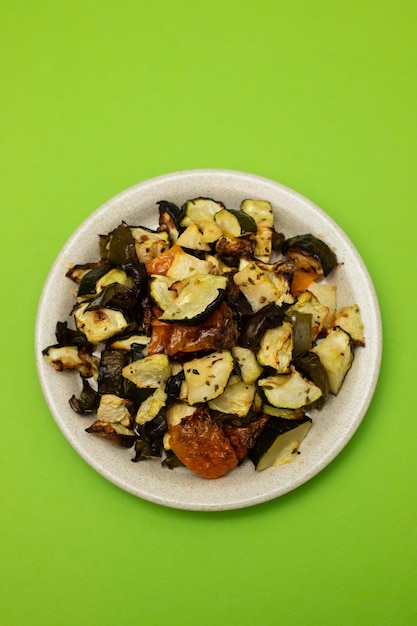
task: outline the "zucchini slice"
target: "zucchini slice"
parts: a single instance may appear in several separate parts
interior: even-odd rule
[[[213,267],[209,261],[196,258],[194,255],[186,253],[179,245],[174,255],[171,263],[166,273],[167,276],[176,280],[183,280],[195,274],[210,274]]]
[[[210,274],[199,274],[190,278],[179,294],[165,309],[159,320],[166,322],[179,324],[192,325],[200,324],[209,317],[222,301],[226,295],[227,277],[223,276],[217,276]]]
[[[133,362],[123,368],[122,373],[124,377],[132,382],[139,388],[163,388],[171,373],[171,367],[167,356],[163,354],[155,354]]]
[[[337,303],[337,286],[321,282],[313,281],[308,287],[308,292],[311,292],[317,299],[320,303],[329,309],[328,316],[324,322],[324,328],[326,329],[329,325],[336,311]]]
[[[146,264],[158,256],[169,248],[171,244],[169,234],[165,231],[156,232],[144,227],[131,227],[131,231],[135,244],[135,248],[137,256],[140,262]]]
[[[258,362],[254,353],[251,349],[239,346],[234,346],[232,349],[232,354],[237,363],[242,380],[247,384],[253,384],[261,376],[263,369]]]
[[[161,275],[152,275],[149,286],[150,290],[150,295],[157,305],[164,311],[174,302],[177,296],[176,291],[171,289],[172,285],[176,282],[176,279]]]
[[[279,373],[284,373],[288,371],[292,357],[293,349],[293,327],[291,323],[287,322],[283,322],[280,326],[266,330],[261,340],[260,347],[256,355],[258,361],[261,366],[268,366],[274,368]]]
[[[276,407],[281,408],[295,409],[309,405],[318,400],[322,395],[321,389],[306,379],[291,365],[290,374],[281,374],[261,379],[258,382],[269,404]]]
[[[138,424],[144,424],[154,419],[165,405],[168,396],[163,389],[157,388],[154,393],[142,402],[136,414],[135,421]]]
[[[143,335],[132,335],[126,338],[122,338],[118,339],[110,344],[110,348],[117,350],[124,350],[128,352],[132,352],[132,346],[136,345],[143,346],[143,350],[145,350],[150,341],[150,337]]]
[[[106,307],[91,311],[86,310],[89,305],[88,300],[75,307],[73,313],[77,329],[85,334],[89,342],[93,344],[98,344],[105,341],[116,334],[120,334],[129,327],[129,322],[121,311],[111,309]]]
[[[231,376],[227,385],[223,393],[215,399],[209,401],[208,405],[210,409],[229,415],[235,415],[239,417],[245,417],[248,413],[252,405],[256,389],[255,384],[247,384],[237,376]]]
[[[282,417],[270,417],[257,440],[254,446],[249,452],[249,456],[254,464],[257,471],[261,471],[270,467],[278,467],[290,463],[294,461],[299,451],[300,445],[306,436],[311,426],[312,422],[311,418],[305,415],[299,420],[280,418]]]
[[[188,402],[190,405],[211,400],[222,394],[226,387],[233,369],[234,364],[232,355],[229,350],[220,350],[212,353],[203,357],[190,360],[184,364],[184,371],[188,392]]]
[[[349,334],[354,344],[356,345],[365,346],[364,326],[359,305],[355,304],[353,305],[343,307],[336,312],[333,317],[329,326],[330,330],[336,327],[339,327]]]
[[[196,224],[192,224],[186,228],[177,239],[176,244],[184,248],[188,248],[193,250],[206,251],[206,252],[210,251],[210,247],[208,243],[205,239],[203,233],[201,232]]]
[[[328,276],[337,265],[337,256],[323,240],[311,234],[304,234],[295,236],[285,240],[282,246],[282,252],[284,255],[294,259],[298,268],[304,268],[314,266],[315,269],[321,270],[324,276]],[[319,266],[313,262],[318,262]]]
[[[97,412],[98,422],[118,423],[125,427],[129,427],[131,420],[131,416],[128,408],[131,404],[130,401],[114,394],[103,394],[100,399],[100,403]]]
[[[234,281],[248,301],[255,313],[268,304],[273,303],[281,304],[281,292],[274,284],[261,268],[254,262],[249,262],[232,277]]]
[[[328,375],[329,389],[332,394],[337,395],[348,371],[353,363],[353,352],[351,346],[351,339],[348,333],[338,326],[327,334],[325,339],[316,345],[311,351],[319,356],[321,362]]]
[[[274,219],[271,205],[268,201],[247,199],[242,202],[241,207],[242,212],[246,214],[252,218],[256,225],[255,244],[254,257],[268,264],[270,260],[272,252],[272,240],[274,232]]]
[[[306,291],[300,295],[296,301],[288,310],[289,315],[294,311],[305,314],[310,314],[312,323],[312,340],[315,340],[319,334],[320,335],[324,328],[326,321],[328,318],[329,310],[327,307],[320,303],[313,293]]]
[[[200,197],[198,198],[189,200],[182,206],[183,216],[181,222],[181,226],[189,227],[191,224],[195,224],[202,230],[205,221],[214,221],[214,215],[219,211],[225,208],[224,204],[209,198]]]
[[[240,211],[227,209],[223,209],[215,214],[214,219],[215,223],[219,226],[223,233],[232,237],[238,237],[250,233],[255,233],[257,229],[256,223],[250,215]]]

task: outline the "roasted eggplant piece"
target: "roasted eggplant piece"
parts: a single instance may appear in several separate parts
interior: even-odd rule
[[[82,390],[80,395],[78,398],[74,395],[70,398],[69,403],[71,407],[77,414],[81,415],[85,415],[90,414],[97,411],[99,404],[100,398],[98,392],[92,388],[87,379],[82,377]]]
[[[125,384],[126,380],[122,374],[123,369],[128,363],[129,359],[128,352],[106,348],[102,351],[100,361],[97,384],[98,386],[98,391],[100,395],[111,394],[123,397],[125,393]]]
[[[167,431],[167,425],[165,417],[161,410],[153,419],[142,424],[135,424],[134,428],[134,432],[136,436],[135,447],[135,456],[132,460],[134,463],[144,459],[161,457],[163,450],[163,444],[164,436]]]
[[[239,338],[239,345],[256,351],[259,347],[262,337],[268,328],[276,327],[283,323],[286,317],[286,313],[284,309],[278,306],[274,303],[270,303],[257,311],[254,315],[249,318],[243,328]]]
[[[138,264],[139,260],[136,251],[134,238],[130,227],[126,223],[121,223],[112,233],[108,243],[107,258],[114,266],[121,267],[128,264],[133,265]]]
[[[324,241],[311,234],[305,234],[296,236],[286,239],[282,245],[282,252],[284,255],[294,259],[297,269],[308,268],[313,268],[326,276],[330,274],[337,265],[337,259],[336,255]]]
[[[298,454],[301,442],[304,440],[311,426],[312,422],[311,418],[305,415],[299,420],[286,419],[278,417],[270,417],[249,453],[250,458],[254,464],[257,471],[263,470],[272,466],[276,467],[293,462]]]
[[[157,202],[159,209],[159,231],[164,231],[168,233],[171,243],[174,244],[178,239],[181,229],[180,223],[182,218],[182,210],[175,204],[165,200]]]

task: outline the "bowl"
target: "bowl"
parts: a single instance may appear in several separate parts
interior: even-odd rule
[[[133,186],[115,196],[91,214],[71,236],[57,257],[47,277],[38,306],[35,336],[36,361],[40,383],[51,413],[61,431],[74,449],[91,467],[120,488],[138,497],[164,506],[188,510],[215,511],[248,507],[279,497],[307,482],[329,464],[341,451],[356,432],[367,411],[376,387],[380,366],[382,347],[382,335],[379,305],[374,287],[366,267],[354,245],[342,230],[322,209],[295,191],[277,182],[252,174],[228,170],[200,169],[172,173],[156,177]],[[247,461],[222,478],[211,480],[201,478],[182,467],[171,470],[161,466],[159,459],[132,463],[133,451],[120,448],[103,439],[84,432],[93,420],[73,413],[68,401],[71,396],[79,392],[78,374],[74,372],[57,373],[43,358],[42,349],[55,342],[54,330],[57,321],[68,320],[73,303],[73,286],[65,276],[69,264],[98,260],[98,234],[105,234],[115,228],[123,220],[130,224],[156,227],[158,222],[157,201],[168,200],[181,206],[186,200],[201,196],[223,201],[228,208],[238,208],[245,198],[269,200],[273,207],[276,228],[287,236],[310,233],[323,238],[336,252],[339,264],[328,282],[337,284],[338,306],[359,303],[365,326],[366,346],[356,350],[353,364],[338,395],[330,397],[323,410],[310,412],[314,424],[301,445],[301,454],[290,464],[257,472],[251,462]]]

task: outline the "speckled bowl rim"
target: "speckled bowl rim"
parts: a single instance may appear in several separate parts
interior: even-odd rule
[[[108,480],[133,495],[164,506],[187,510],[218,511],[247,507],[274,499],[295,489],[315,476],[337,456],[356,432],[367,411],[377,385],[382,353],[382,325],[376,292],[365,264],[351,241],[338,225],[319,207],[297,192],[275,181],[249,173],[220,169],[198,169],[170,173],[141,182],[121,192],[93,212],[76,230],[59,253],[48,275],[40,298],[36,321],[35,340],[36,363],[41,387],[52,415],[63,434],[78,454],[93,468]],[[204,481],[184,468],[170,470],[161,467],[159,461],[131,462],[132,450],[122,450],[102,439],[84,432],[90,422],[88,418],[78,416],[70,409],[68,401],[72,394],[79,392],[79,382],[73,373],[56,373],[41,355],[42,349],[55,342],[54,331],[57,320],[68,319],[73,300],[71,285],[66,282],[65,273],[69,263],[79,263],[98,259],[98,234],[107,233],[123,220],[131,224],[157,226],[157,201],[164,199],[181,204],[187,199],[199,196],[213,197],[237,209],[244,198],[268,199],[274,208],[277,228],[287,236],[309,232],[321,237],[336,251],[340,265],[332,282],[338,285],[338,305],[359,303],[366,328],[366,347],[357,349],[353,365],[338,396],[332,397],[323,411],[312,413],[313,425],[301,448],[301,452],[296,461],[283,467],[256,472],[249,461],[221,479]]]

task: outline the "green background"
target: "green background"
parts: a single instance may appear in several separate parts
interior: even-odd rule
[[[211,626],[215,624],[362,625],[416,625],[417,480],[415,394],[415,240],[417,4],[413,1],[285,1],[138,2],[99,0],[64,2],[25,1],[5,4],[0,12],[1,254],[3,286],[1,313],[1,409],[0,622],[8,626],[34,624]],[[310,198],[336,220],[354,242],[369,269],[379,297],[384,329],[384,348],[381,374],[372,404],[358,432],[337,459],[309,483],[274,501],[238,511],[203,513],[169,509],[135,498],[106,481],[77,456],[55,425],[40,391],[34,360],[33,337],[38,300],[50,266],[70,234],[96,207],[128,186],[160,174],[184,169],[216,167],[246,171],[277,180]]]

